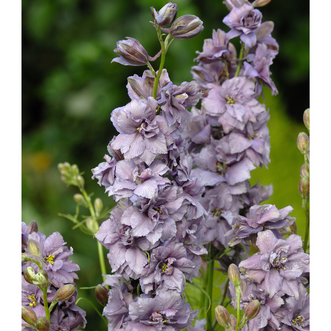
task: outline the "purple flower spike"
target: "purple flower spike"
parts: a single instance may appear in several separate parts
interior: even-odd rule
[[[267,290],[271,299],[277,292],[282,292],[297,299],[299,298],[299,286],[298,278],[302,276],[305,272],[309,272],[309,255],[304,253],[300,236],[296,235],[292,235],[286,240],[277,238],[271,230],[268,230],[258,233],[256,244],[261,251],[253,255],[244,261],[240,262],[239,267],[247,280],[258,283]]]
[[[157,155],[164,154],[168,152],[167,146],[173,142],[170,129],[162,116],[156,114],[156,110],[158,105],[156,100],[149,96],[148,100],[132,100],[130,103],[123,107],[117,108],[112,112],[111,119],[116,129],[120,133],[112,143],[111,147],[116,150],[120,150],[124,156],[125,159],[131,159],[138,158],[150,165]]]

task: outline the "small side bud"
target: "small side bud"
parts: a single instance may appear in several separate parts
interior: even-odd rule
[[[32,267],[28,267],[24,270],[23,275],[24,277],[27,282],[31,284],[34,284],[34,282],[36,278],[36,274],[33,268]]]
[[[82,205],[88,208],[88,205],[85,200],[82,194],[78,193],[77,193],[75,194],[74,194],[73,198],[75,202],[79,205]]]
[[[32,308],[28,306],[22,306],[22,319],[30,325],[34,327],[36,326],[37,320],[37,316]]]
[[[309,178],[309,171],[304,163],[301,167],[300,172],[300,177],[303,178]]]
[[[77,178],[77,185],[78,187],[83,188],[85,183],[84,178],[80,175],[78,175]]]
[[[164,6],[157,12],[154,7],[150,7],[152,15],[155,21],[155,23],[161,27],[167,27],[171,24],[172,24],[176,17],[178,9],[177,5],[173,3],[169,2]]]
[[[238,267],[234,264],[231,264],[228,269],[228,276],[230,280],[234,285],[235,287],[240,286],[240,275]]]
[[[100,214],[101,210],[102,212],[103,207],[103,203],[101,199],[100,198],[96,198],[94,202],[94,207],[95,209],[97,214]]]
[[[50,323],[47,319],[46,317],[41,317],[37,320],[36,327],[38,331],[49,331],[50,329]]]
[[[215,308],[215,316],[217,320],[220,325],[227,329],[228,328],[231,326],[231,322],[230,315],[226,308],[220,305]]]
[[[58,289],[53,299],[53,301],[59,302],[60,301],[66,301],[70,299],[74,294],[76,290],[76,289],[75,285],[71,284],[67,284]]]
[[[37,232],[38,232],[38,226],[36,221],[32,220],[29,225],[27,229],[27,233],[32,234],[30,233]]]
[[[308,109],[310,108],[306,109],[303,115],[303,120],[304,124],[309,131],[310,129],[310,109]]]
[[[170,33],[170,34],[173,38],[180,39],[186,39],[191,38],[195,36],[201,32],[204,28],[203,23],[197,16],[193,15],[183,15],[176,19],[172,26],[168,29],[162,29],[163,32]]]
[[[309,197],[309,179],[305,177],[303,178],[301,178],[298,185],[298,189],[301,197],[304,199]]]
[[[253,7],[261,7],[265,6],[270,2],[272,1],[270,0],[256,0],[252,3]]]
[[[31,284],[36,285],[43,287],[47,286],[48,282],[48,275],[46,271],[47,270],[41,270],[37,273],[36,274],[33,268],[29,266],[24,270],[23,275],[26,281]]]
[[[244,314],[243,319],[248,320],[250,320],[256,317],[258,314],[260,310],[260,302],[257,300],[253,300],[247,305],[244,311]]]
[[[42,253],[41,247],[40,246],[38,242],[32,239],[29,239],[28,241],[27,248],[31,254],[41,257]]]
[[[121,40],[117,42],[117,48],[113,50],[121,57],[114,58],[111,62],[115,62],[119,63],[123,65],[138,66],[146,65],[149,60],[150,60],[149,56],[147,52],[140,42],[133,38],[127,37],[126,36],[127,40]]]
[[[302,132],[300,132],[297,139],[297,146],[299,150],[302,154],[307,154],[309,143],[309,137],[306,133]]]
[[[86,225],[89,230],[94,234],[98,231],[99,227],[98,223],[94,220],[92,218],[88,218],[86,221]]]
[[[108,291],[106,287],[100,284],[96,286],[95,291],[95,296],[97,301],[104,307],[107,305],[108,301]]]

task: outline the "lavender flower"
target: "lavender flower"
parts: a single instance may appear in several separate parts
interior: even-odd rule
[[[124,107],[116,108],[112,113],[111,119],[116,129],[120,133],[112,143],[111,147],[116,150],[120,150],[124,156],[125,159],[133,159],[138,158],[150,165],[156,157],[158,155],[167,153],[167,146],[174,142],[171,135],[171,131],[162,116],[156,115],[157,104],[156,100],[149,96],[148,100],[133,100]]]
[[[235,37],[240,36],[241,41],[245,43],[249,47],[253,47],[256,43],[257,40],[256,35],[254,32],[261,24],[262,16],[261,12],[253,7],[251,3],[246,2],[239,8],[234,6],[228,15],[223,19],[223,23],[231,28],[227,35],[228,39],[231,39]]]
[[[294,217],[290,217],[288,214],[294,209],[290,206],[278,210],[275,205],[268,204],[266,205],[255,205],[250,208],[246,216],[238,216],[235,223],[232,228],[226,235],[233,235],[236,237],[228,244],[231,246],[235,245],[241,242],[247,245],[254,244],[258,233],[267,229],[273,230],[273,232],[278,238],[282,238],[281,233],[287,233],[289,227],[294,223],[295,219]]]
[[[74,272],[80,270],[79,266],[72,261],[67,258],[74,253],[72,248],[69,250],[59,232],[55,232],[46,238],[43,234],[41,237],[38,233],[34,232],[29,234],[29,238],[35,240],[39,245],[41,249],[41,256],[44,270],[48,273],[48,279],[54,286],[59,287],[63,286],[65,284],[74,282],[74,279],[78,279],[78,275]],[[35,268],[37,266],[33,263],[27,263],[24,267],[31,266]],[[27,249],[26,253],[30,253]]]
[[[177,291],[168,291],[162,292],[157,296],[153,298],[139,296],[136,301],[130,303],[129,308],[129,316],[133,321],[128,322],[125,331],[159,331],[163,330],[168,331],[180,330],[191,324],[198,312],[197,310],[192,311],[189,306]]]
[[[142,289],[146,294],[151,291],[153,292],[156,288],[156,295],[168,289],[177,291],[180,293],[184,292],[185,286],[185,276],[191,281],[198,273],[200,265],[197,265],[187,258],[187,252],[182,243],[177,243],[174,241],[170,241],[152,250],[150,256],[150,262],[142,271],[140,282]]]
[[[300,236],[296,235],[292,235],[286,240],[277,238],[271,230],[267,230],[258,233],[256,244],[260,251],[240,263],[239,267],[248,281],[256,282],[265,288],[271,299],[276,293],[281,292],[290,296],[294,296],[295,300],[299,298],[299,284],[298,280],[304,273],[309,271],[309,255],[304,253]]]

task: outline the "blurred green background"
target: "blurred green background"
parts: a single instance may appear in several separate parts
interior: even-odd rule
[[[22,7],[22,213],[22,220],[27,224],[32,220],[37,220],[40,230],[48,236],[55,231],[60,231],[68,245],[74,248],[73,260],[80,265],[78,287],[95,285],[101,282],[96,243],[78,230],[71,231],[72,223],[57,214],[75,213],[75,204],[72,197],[77,191],[61,182],[57,164],[65,161],[77,165],[85,174],[86,190],[101,198],[107,207],[114,203],[91,178],[91,169],[103,161],[107,144],[116,132],[109,119],[112,110],[129,102],[126,87],[127,77],[136,74],[141,75],[145,67],[126,67],[116,63],[110,64],[115,55],[116,42],[128,36],[138,39],[152,56],[159,51],[154,27],[150,24],[150,6],[160,9],[168,1],[154,0],[128,0],[124,1],[106,0],[22,0]],[[303,235],[304,214],[297,189],[300,168],[304,159],[296,147],[296,139],[299,132],[306,131],[302,123],[302,113],[309,105],[309,0],[298,1],[274,0],[261,9],[265,21],[272,20],[275,24],[273,36],[279,42],[280,52],[271,68],[273,78],[280,94],[273,97],[265,90],[266,104],[270,111],[271,163],[268,169],[257,169],[252,172],[252,184],[259,182],[266,185],[273,183],[274,193],[268,202],[280,208],[290,205],[295,209],[291,215],[297,218],[299,235]],[[174,84],[192,80],[190,70],[197,51],[201,51],[204,39],[211,37],[213,29],[229,30],[221,21],[228,12],[221,0],[178,0],[178,15],[195,14],[203,20],[205,29],[195,38],[187,40],[175,40],[170,47],[165,65]],[[87,330],[105,330],[98,317],[86,302],[81,301],[80,306],[88,312]],[[93,291],[80,290],[79,294],[93,300]]]

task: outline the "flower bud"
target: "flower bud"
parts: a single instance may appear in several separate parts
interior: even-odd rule
[[[95,291],[95,296],[97,300],[101,305],[105,307],[107,305],[108,301],[108,291],[106,287],[100,284],[96,286]]]
[[[244,314],[243,319],[248,320],[250,320],[256,317],[258,314],[260,310],[260,302],[257,300],[253,300],[247,305],[244,311]]]
[[[298,189],[301,197],[304,199],[309,197],[309,179],[305,177],[303,178],[301,178],[298,185]]]
[[[146,65],[150,59],[148,53],[138,40],[126,36],[127,40],[121,40],[117,42],[117,48],[113,50],[121,57],[114,58],[111,62],[117,62],[123,65],[139,66]]]
[[[73,198],[75,202],[79,205],[82,205],[88,208],[88,205],[85,200],[82,194],[78,193],[77,193],[75,194],[74,194]]]
[[[36,327],[37,317],[37,316],[32,308],[28,306],[22,306],[22,319],[30,325],[34,327],[35,325]]]
[[[47,286],[48,282],[48,275],[46,271],[47,270],[41,270],[37,273],[36,274],[33,268],[29,266],[24,270],[23,275],[26,281],[31,284],[36,285],[43,287]]]
[[[240,275],[238,267],[234,264],[233,263],[229,266],[228,271],[228,276],[230,280],[236,287],[240,285]]]
[[[152,15],[157,25],[161,27],[166,27],[170,25],[173,22],[176,17],[178,9],[177,5],[173,3],[170,2],[164,6],[157,12],[154,8],[155,7],[150,7]]]
[[[268,4],[271,0],[256,0],[252,3],[253,7],[262,7]]]
[[[201,32],[204,28],[202,24],[204,23],[196,16],[194,15],[183,15],[176,19],[176,20],[171,27],[172,28],[166,29],[162,29],[163,32],[170,33],[173,38],[180,39],[186,39],[191,38],[195,36]]]
[[[34,284],[34,282],[36,278],[36,274],[33,268],[29,266],[30,267],[28,267],[24,270],[23,275],[26,281],[31,284]]]
[[[77,182],[77,186],[81,188],[85,187],[84,186],[84,182],[85,184],[84,178],[80,175],[78,175],[76,180]]]
[[[79,169],[77,165],[75,164],[71,166],[71,171],[73,175],[79,175]]]
[[[309,131],[310,129],[310,109],[308,109],[310,108],[306,109],[303,115],[303,120],[304,124]]]
[[[300,172],[300,177],[303,178],[309,178],[309,171],[304,163],[301,167]]]
[[[60,301],[66,301],[70,299],[74,294],[76,290],[76,289],[75,285],[71,284],[67,284],[58,289],[53,299],[53,301],[59,302]]]
[[[40,246],[38,242],[32,239],[29,239],[28,242],[27,247],[30,253],[37,256],[41,257],[42,253],[41,247]]]
[[[299,150],[302,154],[306,154],[308,150],[309,142],[309,138],[307,134],[303,132],[300,132],[297,139],[297,146]]]
[[[40,317],[37,321],[36,326],[38,331],[49,331],[50,329],[50,322],[48,321],[46,317]]]
[[[32,234],[30,233],[37,232],[38,232],[38,226],[36,221],[32,220],[29,225],[27,229],[27,233]]]
[[[101,212],[103,208],[103,203],[101,199],[100,198],[96,198],[94,202],[94,207],[98,215]]]
[[[98,223],[94,220],[92,218],[88,218],[86,221],[86,225],[89,230],[94,234],[98,231],[99,227]]]
[[[231,322],[230,315],[226,308],[220,305],[215,308],[215,316],[219,324],[225,328],[229,328],[231,326]]]

